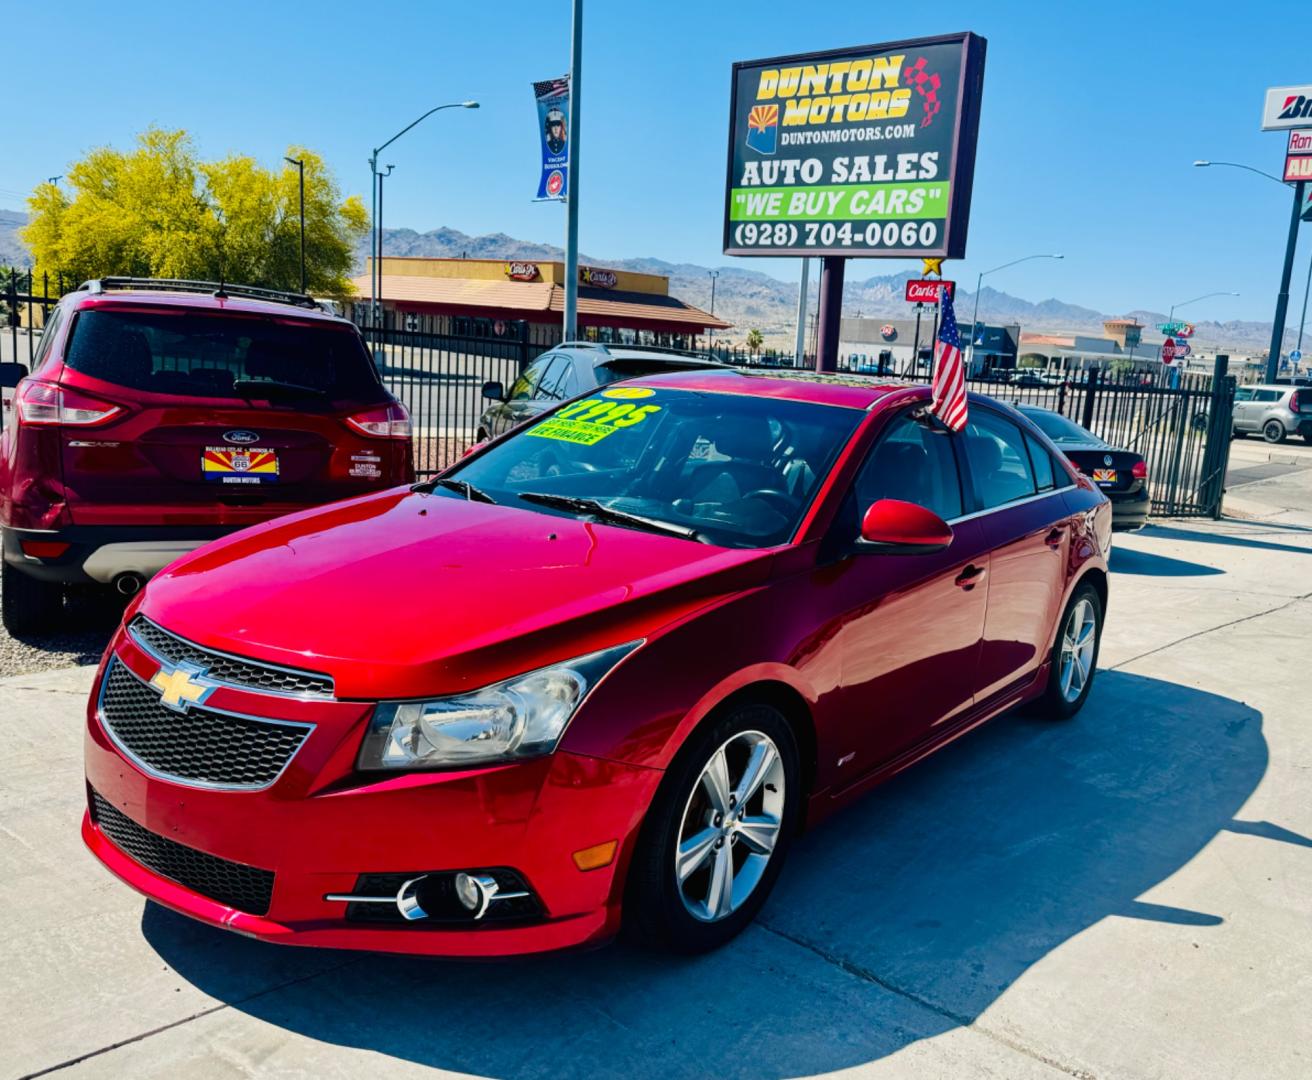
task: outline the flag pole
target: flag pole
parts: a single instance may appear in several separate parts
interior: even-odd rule
[[[582,51],[583,0],[573,0],[571,58],[569,92],[568,166],[567,179],[567,218],[565,264],[565,290],[563,324],[563,341],[578,340],[577,314],[578,290],[578,200],[580,175],[579,158],[579,127],[581,107],[581,75]]]

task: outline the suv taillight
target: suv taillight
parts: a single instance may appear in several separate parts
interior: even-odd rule
[[[1300,390],[1294,390],[1291,395],[1289,400],[1288,407],[1291,411],[1297,413],[1301,411],[1300,400]]]
[[[120,407],[83,393],[40,381],[24,381],[17,390],[16,405],[19,419],[22,423],[35,425],[95,426],[108,421],[123,411]]]
[[[411,425],[409,415],[405,407],[397,401],[389,405],[376,408],[348,417],[346,421],[348,425],[366,436],[384,438],[410,439],[411,435]]]
[[[1134,479],[1142,480],[1147,478],[1148,472],[1146,463],[1142,458],[1134,463],[1131,470],[1131,474]]]

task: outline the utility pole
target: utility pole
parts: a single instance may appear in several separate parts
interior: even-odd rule
[[[303,295],[307,290],[305,253],[305,211],[304,188],[304,160],[285,157],[285,161],[297,167],[299,171],[299,203],[300,225],[300,290]]]
[[[808,302],[809,274],[809,259],[804,257],[802,261],[801,280],[800,278],[795,344],[795,366],[802,367],[805,348],[806,322]]]
[[[711,280],[710,314],[714,318],[715,310],[715,301],[716,283],[719,275],[719,271],[713,270],[708,270],[707,273]],[[713,336],[715,327],[711,327],[709,336]]]
[[[573,0],[569,106],[567,206],[565,285],[563,328],[563,340],[569,341],[578,339],[577,310],[578,274],[578,218],[580,171],[579,139],[580,135],[583,0]]]
[[[1278,294],[1270,348],[1265,377],[1268,384],[1275,382],[1279,371],[1279,358],[1282,347],[1289,294],[1289,290],[1306,181],[1299,181],[1294,187],[1293,205],[1282,272],[1280,290]]]

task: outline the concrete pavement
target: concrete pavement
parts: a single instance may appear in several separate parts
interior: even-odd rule
[[[102,871],[80,847],[80,744],[88,668],[37,674],[0,681],[0,711],[12,741],[0,789],[0,902],[8,915],[0,935],[0,1074],[82,1077],[429,1076],[442,1072],[511,1077],[679,1076],[780,1077],[836,1072],[887,1077],[1303,1077],[1312,1073],[1312,799],[1312,732],[1306,723],[1307,653],[1312,637],[1312,515],[1274,504],[1271,519],[1162,524],[1116,542],[1110,615],[1097,683],[1086,710],[1068,725],[1007,716],[921,764],[801,840],[760,922],[721,953],[691,961],[651,956],[624,948],[478,966],[278,948],[202,927],[147,903]]]

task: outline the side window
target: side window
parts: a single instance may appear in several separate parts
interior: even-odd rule
[[[1242,387],[1235,390],[1235,403],[1251,401],[1254,395],[1254,391],[1250,388]]]
[[[38,370],[46,358],[61,327],[63,315],[63,309],[57,307],[49,321],[44,325],[39,346],[33,357],[31,371],[34,372]]]
[[[569,388],[573,362],[570,357],[562,355],[557,357],[551,366],[541,378],[535,396],[542,399],[559,400],[572,396]]]
[[[1035,478],[1037,489],[1041,493],[1055,488],[1055,479],[1054,466],[1048,451],[1034,438],[1028,432],[1024,436]]]
[[[1263,389],[1255,391],[1254,400],[1265,403],[1278,401],[1282,395],[1282,391],[1269,389]]]
[[[982,502],[982,509],[990,509],[1037,493],[1036,480],[1021,430],[1014,424],[982,408],[972,410],[965,434],[965,446],[976,489]]]
[[[866,459],[854,483],[855,511],[857,523],[872,503],[884,498],[896,499],[924,506],[946,520],[961,516],[963,509],[960,480],[952,445],[952,437],[933,430],[913,420],[907,412],[893,420]]]
[[[512,386],[509,395],[509,400],[523,400],[531,398],[542,376],[547,368],[555,358],[555,354],[548,354],[525,369]]]

